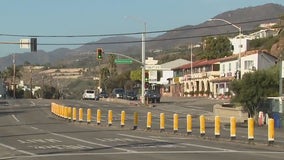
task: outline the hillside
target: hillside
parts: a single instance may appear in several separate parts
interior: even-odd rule
[[[178,47],[184,45],[188,45],[189,42],[193,43],[197,43],[201,41],[201,38],[208,35],[212,35],[230,32],[237,32],[236,28],[230,25],[225,25],[225,23],[220,21],[206,21],[202,23],[195,26],[189,25],[174,29],[170,32],[168,32],[160,36],[156,37],[154,42],[148,43],[148,49],[168,49]],[[222,13],[212,18],[217,19],[223,19],[227,20],[232,23],[237,25],[242,28],[243,32],[250,31],[256,29],[261,23],[276,22],[279,20],[275,19],[270,20],[273,17],[278,17],[284,14],[284,6],[279,5],[275,4],[267,4],[260,6],[243,8],[230,11]],[[225,26],[213,27],[209,27],[217,25],[223,25]],[[269,20],[260,21],[258,20],[262,20],[267,18]],[[249,21],[251,23],[245,23]],[[168,40],[172,38],[174,40]]]
[[[89,59],[88,56],[99,47],[103,48],[107,52],[115,52],[133,56],[140,58],[141,56],[141,42],[139,37],[119,36],[115,37],[107,37],[95,42],[88,43],[75,49],[60,48],[50,52],[39,51],[36,53],[30,53],[16,54],[16,63],[17,65],[29,62],[32,64],[47,64],[49,63],[53,65],[60,64],[71,64],[79,59]],[[220,21],[207,21],[194,26],[192,25],[182,26],[157,37],[148,40],[146,47],[147,52],[146,56],[154,56],[148,51],[159,50],[164,50],[176,48],[186,45],[189,43],[198,44],[204,36],[237,32],[236,28],[235,28],[230,25],[226,25]],[[244,32],[248,32],[257,28],[261,23],[274,22],[278,22],[278,19],[274,18],[284,14],[284,6],[270,3],[261,6],[242,8],[222,13],[211,18],[225,19],[241,27]],[[0,71],[12,65],[12,56],[10,55],[5,57],[0,58]],[[283,47],[283,40],[273,46],[273,52],[281,52]],[[86,64],[88,63],[81,62],[81,64]]]

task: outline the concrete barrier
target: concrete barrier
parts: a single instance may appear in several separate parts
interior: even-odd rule
[[[219,117],[223,120],[221,121],[225,123],[230,123],[230,117],[234,117],[236,118],[236,122],[243,122],[247,121],[248,117],[248,113],[243,111],[241,107],[234,108],[232,107],[222,107],[222,105],[218,104],[217,104],[213,106],[213,112],[215,116],[221,116]]]

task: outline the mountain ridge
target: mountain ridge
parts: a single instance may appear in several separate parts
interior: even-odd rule
[[[103,48],[107,52],[112,52],[123,53],[127,55],[141,54],[141,38],[139,38],[128,36],[115,36],[113,37],[107,37],[94,42],[90,42],[75,49],[61,48],[48,52],[39,50],[37,53],[32,53],[28,52],[20,54],[16,54],[16,65],[20,65],[29,62],[32,64],[56,64],[65,59],[78,55],[83,52],[90,52],[94,51],[99,47]],[[153,38],[147,38],[148,41],[146,46],[146,50],[164,50],[172,48],[176,48],[185,45],[189,45],[189,43],[199,43],[204,36],[220,34],[221,33],[228,33],[237,32],[236,28],[230,25],[224,25],[224,22],[216,21],[206,21],[196,25],[188,25],[179,27]],[[272,3],[268,3],[260,6],[240,8],[235,10],[227,11],[217,15],[211,18],[226,19],[232,23],[240,26],[244,32],[255,29],[260,23],[277,22],[277,19],[270,19],[273,18],[278,17],[284,14],[284,6]],[[0,71],[12,65],[12,56],[9,55],[4,57],[0,58]],[[211,27],[215,25],[219,25],[219,27]],[[251,23],[244,23],[246,22],[253,22]]]

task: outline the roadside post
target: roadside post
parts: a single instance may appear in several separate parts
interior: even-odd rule
[[[234,117],[230,117],[230,136],[231,140],[237,139],[236,138],[236,118]]]
[[[274,143],[275,132],[274,129],[275,129],[274,126],[274,119],[270,118],[268,121],[268,144],[270,145]]]
[[[187,133],[188,135],[192,133],[192,117],[189,113],[187,116]]]
[[[221,121],[220,116],[215,116],[215,137],[218,138],[220,137],[220,131]]]
[[[165,114],[164,113],[160,113],[160,132],[166,131],[165,130]]]

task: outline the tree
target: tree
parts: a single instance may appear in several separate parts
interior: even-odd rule
[[[140,69],[136,69],[138,70],[131,71],[130,74],[130,79],[133,81],[141,81],[141,76],[142,70]]]
[[[203,40],[205,43],[204,52],[203,52],[198,56],[202,59],[212,59],[221,58],[223,57],[232,55],[231,48],[231,44],[228,38],[224,36],[220,36],[216,37],[208,37]]]
[[[103,85],[103,89],[106,90],[107,90],[107,85],[106,81],[108,80],[110,76],[110,72],[108,68],[106,67],[105,67],[101,69],[100,72],[100,79],[101,83],[100,85],[102,88],[101,84],[104,84]]]
[[[109,55],[108,59],[109,71],[109,72],[111,76],[116,75],[117,75],[117,66],[115,62],[116,56],[114,55]]]
[[[231,100],[234,102],[239,102],[243,107],[243,109],[249,113],[250,117],[253,117],[256,113],[260,103],[264,100],[264,98],[271,96],[278,96],[279,79],[279,71],[278,67],[275,67],[268,70],[260,70],[253,72],[247,73],[243,75],[243,79],[233,81],[230,88],[235,94],[236,96]]]

